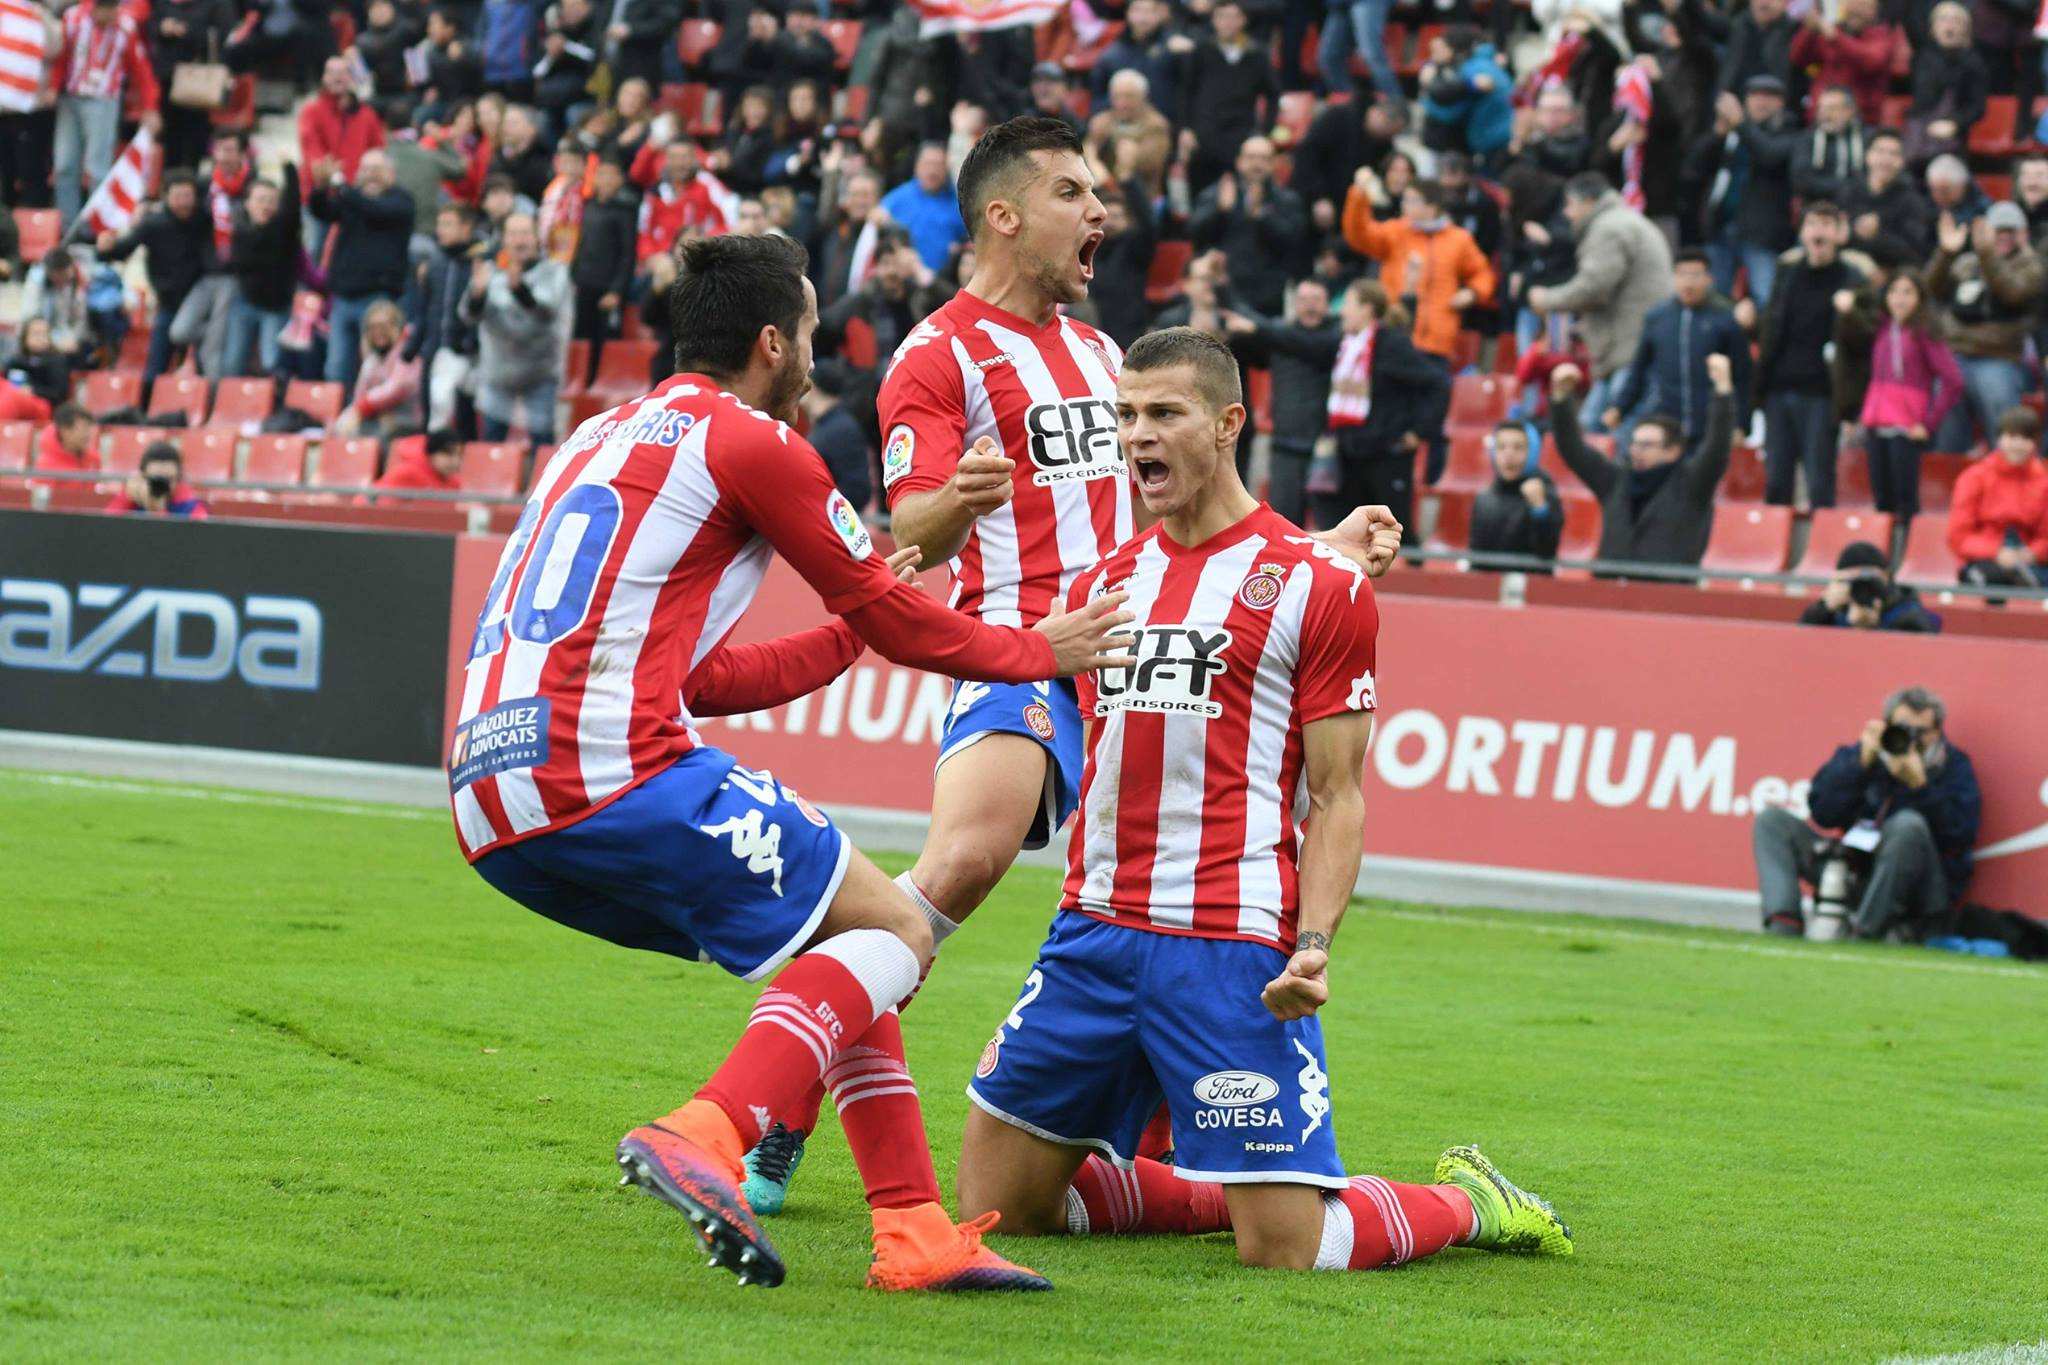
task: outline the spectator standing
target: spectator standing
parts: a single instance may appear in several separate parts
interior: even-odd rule
[[[1308,218],[1298,194],[1274,180],[1274,149],[1269,139],[1257,135],[1242,139],[1233,170],[1222,175],[1197,198],[1188,228],[1195,252],[1219,249],[1233,262],[1232,277],[1241,300],[1257,313],[1272,315],[1280,313],[1290,272],[1298,270],[1308,242]]]
[[[545,10],[540,57],[534,66],[534,104],[548,122],[550,132],[566,133],[590,106],[589,85],[597,64],[598,22],[590,0],[557,0]]]
[[[1646,314],[1638,347],[1621,383],[1601,417],[1602,425],[1617,434],[1618,444],[1627,446],[1627,426],[1635,416],[1661,412],[1677,418],[1688,449],[1705,437],[1713,389],[1706,370],[1709,355],[1728,357],[1737,404],[1736,421],[1740,427],[1751,390],[1752,362],[1749,340],[1725,300],[1714,295],[1707,254],[1696,247],[1679,251],[1672,272],[1673,296]]]
[[[1487,436],[1487,448],[1494,475],[1493,482],[1476,496],[1471,517],[1469,548],[1480,567],[1485,567],[1483,555],[1512,555],[1545,560],[1555,560],[1563,529],[1563,508],[1555,482],[1533,460],[1531,429],[1516,421],[1502,421]]]
[[[872,268],[882,223],[875,211],[880,204],[881,178],[866,169],[856,169],[840,176],[840,148],[828,154],[826,189],[837,191],[834,207],[822,220],[819,244],[812,254],[813,277],[820,307],[826,307],[863,282]]]
[[[1955,0],[1943,0],[1932,9],[1929,29],[1931,41],[1916,44],[1911,69],[1911,96],[1906,125],[1908,159],[1917,166],[1942,153],[1963,154],[1970,128],[1982,118],[1987,104],[1988,80],[1983,60],[1971,45],[1972,24],[1969,10]]]
[[[124,236],[102,231],[96,243],[99,257],[110,262],[122,260],[139,248],[145,250],[147,277],[155,302],[154,318],[143,380],[146,388],[169,367],[172,349],[171,332],[174,318],[196,284],[217,260],[211,221],[201,208],[195,179],[189,171],[173,171],[164,176],[162,206],[145,212]]]
[[[1877,509],[1907,521],[1919,512],[1920,463],[1932,435],[1962,395],[1963,377],[1952,352],[1936,333],[1923,279],[1904,269],[1892,277],[1883,289],[1883,318],[1874,331],[1856,325],[1859,309],[1840,311],[1834,336],[1838,354],[1862,349],[1868,356],[1869,382],[1856,419],[1865,430],[1871,487]]]
[[[1284,321],[1239,310],[1225,310],[1221,316],[1236,348],[1244,351],[1250,364],[1269,366],[1272,374],[1269,502],[1277,513],[1298,526],[1308,526],[1307,479],[1318,443],[1328,430],[1331,375],[1344,337],[1341,324],[1330,312],[1328,285],[1311,276],[1293,285],[1293,318]]]
[[[1886,269],[1921,266],[1934,248],[1934,208],[1905,171],[1906,162],[1902,135],[1891,129],[1876,129],[1865,140],[1863,174],[1846,189],[1840,204],[1851,225],[1852,244]]]
[[[344,439],[368,434],[383,439],[419,431],[424,417],[420,360],[407,353],[403,312],[387,298],[373,303],[362,318],[360,361],[351,403],[338,415],[333,430]]]
[[[1034,116],[1053,119],[1066,123],[1078,138],[1084,134],[1085,129],[1069,102],[1071,87],[1066,69],[1056,62],[1040,62],[1032,67],[1029,85],[1031,107],[1029,111]]]
[[[1873,543],[1858,540],[1845,546],[1837,558],[1836,571],[1820,597],[1809,603],[1798,619],[1800,624],[1864,630],[1883,630],[1907,633],[1939,633],[1942,619],[1924,606],[1914,588],[1892,581],[1885,551]]]
[[[605,37],[607,60],[614,76],[621,82],[632,79],[642,80],[652,87],[658,87],[663,81],[662,52],[671,45],[682,21],[684,7],[680,0],[622,0],[612,9]]]
[[[136,472],[128,476],[122,491],[116,494],[105,509],[109,514],[135,514],[177,517],[195,520],[208,518],[210,511],[194,489],[183,481],[182,458],[178,446],[159,440],[144,449]]]
[[[814,367],[812,386],[801,402],[809,427],[808,438],[825,462],[840,493],[859,511],[867,510],[874,494],[874,451],[862,426],[844,400],[853,381],[841,363],[827,358]]]
[[[1127,140],[1134,146],[1130,157],[1133,173],[1146,184],[1147,192],[1156,199],[1164,193],[1167,165],[1173,153],[1172,125],[1151,100],[1151,88],[1142,72],[1134,70],[1118,73],[1108,81],[1108,107],[1095,114],[1089,122],[1086,146],[1091,155],[1113,166],[1117,161],[1116,145]],[[1154,0],[1135,0],[1135,4],[1148,4]]]
[[[912,178],[889,192],[881,201],[881,207],[893,221],[903,227],[927,269],[939,271],[967,236],[954,188],[948,174],[946,150],[942,143],[926,143],[917,151]]]
[[[56,203],[62,223],[68,230],[82,205],[81,170],[87,184],[97,188],[111,169],[124,100],[131,97],[146,112],[141,122],[154,133],[162,129],[160,92],[139,25],[115,0],[81,0],[63,13],[62,30],[48,77],[56,98],[53,171]]]
[[[1211,32],[1195,42],[1186,56],[1181,125],[1194,139],[1188,170],[1191,192],[1199,193],[1233,165],[1241,145],[1261,120],[1262,104],[1267,117],[1280,90],[1266,43],[1255,42],[1249,32],[1244,0],[1220,0],[1210,12]]]
[[[1424,114],[1423,140],[1432,150],[1464,152],[1486,164],[1507,148],[1513,133],[1512,80],[1492,45],[1481,41],[1477,29],[1460,23],[1433,38],[1418,80]]]
[[[1750,0],[1746,11],[1734,17],[1730,23],[1717,86],[1718,93],[1739,96],[1746,93],[1755,77],[1775,78],[1781,91],[1790,95],[1795,72],[1792,48],[1799,26],[1789,17],[1787,0]]]
[[[1714,262],[1715,288],[1732,297],[1738,264],[1747,276],[1748,296],[1760,302],[1772,296],[1778,255],[1792,245],[1792,156],[1801,133],[1785,110],[1785,85],[1775,76],[1755,77],[1740,100],[1726,94],[1718,100],[1712,133],[1694,143],[1689,165],[1689,178],[1703,189],[1705,244]]]
[[[1855,306],[1869,306],[1856,296],[1866,291],[1875,268],[1865,257],[1840,250],[1847,226],[1837,208],[1825,202],[1809,206],[1801,218],[1798,249],[1782,261],[1775,287],[1761,318],[1756,387],[1765,422],[1766,502],[1779,506],[1793,503],[1797,471],[1803,467],[1811,507],[1834,506],[1839,413],[1837,374],[1829,359],[1837,312],[1846,311],[1837,296],[1847,296]]]
[[[542,8],[538,0],[482,0],[475,29],[483,82],[486,90],[519,102],[531,101],[534,91],[534,69],[538,60],[542,26]]]
[[[298,118],[301,167],[310,178],[315,167],[330,161],[346,181],[354,181],[364,154],[385,144],[387,131],[375,112],[358,98],[348,63],[343,57],[329,58],[323,68],[320,90],[301,108]],[[314,187],[310,179],[303,188],[310,194]]]
[[[364,10],[364,26],[357,32],[353,49],[370,76],[369,103],[388,128],[405,128],[410,124],[415,102],[413,83],[407,68],[406,52],[420,37],[419,27],[411,13],[402,18],[394,0],[371,0]]]
[[[1401,106],[1385,98],[1359,102],[1328,103],[1321,107],[1291,154],[1292,170],[1289,187],[1301,196],[1308,207],[1316,234],[1336,232],[1343,201],[1359,167],[1379,165],[1394,148],[1394,139],[1406,123]]]
[[[555,402],[565,357],[567,326],[573,306],[569,276],[559,263],[542,259],[533,218],[516,213],[505,223],[502,269],[485,259],[476,260],[460,316],[478,329],[479,353],[476,371],[476,398],[482,438],[491,441],[504,441],[516,417],[523,414],[528,440],[535,446],[553,443],[555,436]]]
[[[728,123],[721,145],[711,156],[712,168],[722,181],[738,193],[756,196],[766,184],[778,140],[774,125],[775,91],[770,87],[763,85],[749,88],[742,97],[736,115]]]
[[[1559,185],[1590,169],[1593,153],[1592,141],[1584,127],[1581,112],[1568,90],[1561,85],[1548,85],[1538,93],[1532,111],[1516,117],[1507,149],[1508,165],[1503,178],[1516,169],[1538,173],[1555,181]]]
[[[327,285],[331,300],[325,379],[350,387],[358,369],[361,319],[378,300],[396,301],[406,293],[414,207],[410,195],[396,186],[389,158],[381,149],[366,152],[359,162],[354,185],[349,184],[334,161],[313,169],[318,186],[310,200],[311,212],[328,223],[333,236],[328,255]]]
[[[589,343],[585,385],[595,381],[605,343],[619,333],[634,271],[638,204],[626,189],[623,169],[612,159],[598,159],[593,172],[592,196],[583,211],[580,236],[570,269],[575,292],[575,334]]]
[[[1949,343],[1963,372],[1967,403],[1953,410],[1937,440],[1937,449],[1967,449],[1970,419],[1988,438],[2006,411],[2017,404],[2032,384],[2024,362],[2025,348],[2048,283],[2048,272],[2027,239],[2025,214],[2012,203],[1999,203],[1966,229],[1947,216],[1937,226],[1937,248],[1928,271],[1928,292],[1946,308]]]
[[[1981,586],[2048,587],[2048,467],[2038,455],[2041,422],[2029,408],[2013,407],[2000,418],[1993,453],[1966,467],[1953,488],[1948,535],[1949,547],[1961,565],[1960,582]]]
[[[147,30],[157,89],[166,96],[161,104],[163,166],[196,170],[213,137],[210,110],[179,105],[168,98],[173,86],[173,74],[178,64],[216,62],[238,17],[229,0],[154,0],[149,11]]]
[[[1595,381],[1585,400],[1590,415],[1597,416],[1628,377],[1626,371],[1640,341],[1643,324],[1649,310],[1668,296],[1673,285],[1671,252],[1663,233],[1641,214],[1625,205],[1599,173],[1587,172],[1566,183],[1564,213],[1576,237],[1574,275],[1562,285],[1530,288],[1527,302],[1534,311],[1545,314],[1562,312],[1577,314],[1580,331],[1593,361]]]
[[[480,60],[453,8],[446,5],[437,5],[427,12],[424,40],[406,53],[410,64],[425,71],[424,99],[417,113],[422,122],[451,123],[457,107],[475,101],[483,92]],[[629,5],[644,7],[659,4],[666,0],[625,0]]]
[[[1602,529],[1597,555],[1601,560],[1697,566],[1710,539],[1716,494],[1731,454],[1736,400],[1729,359],[1717,355],[1708,361],[1709,380],[1714,392],[1708,430],[1698,449],[1689,456],[1677,421],[1658,414],[1644,419],[1633,429],[1626,458],[1618,461],[1589,449],[1582,436],[1574,400],[1582,378],[1575,366],[1561,365],[1551,375],[1552,432],[1559,455],[1602,504]]]
[[[1145,294],[1157,245],[1156,226],[1148,192],[1135,174],[1112,177],[1099,172],[1097,192],[1105,207],[1104,239],[1095,255],[1096,276],[1089,293],[1097,311],[1099,325],[1124,349],[1146,330],[1151,310]],[[1129,143],[1117,147],[1126,171],[1135,165]]]
[[[924,314],[916,306],[914,291],[933,277],[901,228],[893,224],[880,231],[873,267],[863,283],[820,312],[814,345],[821,354],[840,352],[848,324],[858,317],[872,330],[878,360],[885,363]],[[879,373],[854,377],[873,379],[879,388]],[[860,368],[847,361],[848,369]],[[849,390],[843,396],[854,396]]]
[[[474,328],[461,317],[460,307],[469,286],[477,249],[474,243],[474,214],[463,204],[447,204],[438,211],[435,228],[435,251],[422,266],[421,283],[417,293],[420,315],[413,330],[413,344],[417,347],[427,390],[427,424],[429,431],[472,430],[462,412],[476,353]]]
[[[1441,362],[1416,348],[1405,329],[1406,315],[1391,303],[1387,290],[1377,281],[1357,281],[1345,293],[1340,313],[1342,333],[1331,373],[1327,410],[1330,429],[1334,431],[1340,483],[1334,496],[1317,492],[1314,499],[1317,523],[1333,527],[1354,506],[1385,504],[1403,525],[1412,523],[1413,471],[1417,453],[1440,438],[1450,392],[1449,375]]]
[[[1172,29],[1166,0],[1128,0],[1124,32],[1101,53],[1093,69],[1093,94],[1098,105],[1107,97],[1113,105],[1116,101],[1115,78],[1125,71],[1137,72],[1145,81],[1142,89],[1159,108],[1179,110],[1182,106],[1179,81],[1186,57],[1194,48],[1192,40]]]
[[[544,195],[553,173],[551,152],[541,136],[540,118],[535,112],[522,104],[507,105],[502,117],[494,154],[489,164],[489,174],[506,176],[520,195],[537,205]]]
[[[1816,89],[1843,87],[1851,93],[1860,122],[1874,127],[1883,123],[1882,106],[1889,93],[1893,58],[1899,38],[1898,29],[1879,20],[1877,0],[1840,0],[1831,18],[1827,5],[1810,5],[1789,50],[1793,67],[1813,70]]]
[[[680,138],[658,149],[649,144],[635,158],[633,179],[646,186],[639,217],[636,256],[643,263],[652,255],[669,252],[685,234],[720,235],[729,229],[728,210],[736,208],[734,198],[716,177],[701,169],[696,144]],[[868,183],[867,212],[873,209],[875,185]]]
[[[1416,181],[1405,188],[1398,201],[1400,217],[1380,221],[1371,216],[1374,205],[1396,202],[1371,168],[1360,168],[1345,204],[1342,222],[1344,239],[1354,250],[1380,262],[1381,280],[1413,318],[1414,346],[1449,363],[1456,354],[1461,310],[1490,299],[1496,282],[1492,267],[1469,234],[1445,218],[1441,187],[1432,181]]]
[[[1383,98],[1399,101],[1404,96],[1386,46],[1385,35],[1394,0],[1327,0],[1317,54],[1325,94],[1351,93],[1353,84],[1349,66],[1354,51],[1365,63],[1369,73],[1371,90]]]
[[[252,183],[243,205],[237,210],[229,247],[229,267],[235,285],[222,368],[227,375],[247,375],[252,354],[258,358],[261,374],[277,374],[279,363],[279,338],[290,317],[301,252],[301,217],[298,174],[289,164],[282,169],[280,184],[262,180]]]
[[[1865,133],[1857,117],[1855,101],[1847,88],[1821,86],[1815,100],[1816,112],[1813,129],[1795,143],[1792,172],[1794,193],[1807,202],[1822,198],[1839,205],[1854,185],[1864,178]]]

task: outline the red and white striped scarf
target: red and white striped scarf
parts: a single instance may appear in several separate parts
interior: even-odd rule
[[[1624,203],[1639,212],[1644,210],[1646,201],[1641,182],[1647,146],[1647,131],[1653,112],[1653,89],[1648,71],[1639,59],[1628,64],[1621,72],[1615,88],[1614,103],[1628,121],[1642,127],[1645,136],[1624,150],[1622,157],[1623,184],[1621,192]]]
[[[1327,408],[1331,429],[1362,425],[1368,417],[1371,406],[1371,365],[1376,342],[1377,326],[1344,335],[1332,372],[1332,380]]]

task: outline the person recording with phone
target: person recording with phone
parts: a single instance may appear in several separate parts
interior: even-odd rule
[[[1943,625],[1940,616],[1924,606],[1914,588],[1896,583],[1889,573],[1887,556],[1879,546],[1859,540],[1845,546],[1838,557],[1835,574],[1821,596],[1809,604],[1799,618],[1800,624],[1915,633],[1938,633]]]
[[[1967,885],[1981,818],[1981,793],[1969,755],[1946,740],[1944,701],[1925,687],[1907,687],[1887,698],[1881,718],[1868,721],[1855,741],[1839,747],[1813,777],[1807,801],[1814,826],[1843,832],[1838,841],[1818,836],[1808,824],[1785,807],[1767,807],[1757,814],[1753,834],[1764,931],[1794,937],[1806,932],[1800,889],[1802,880],[1820,885],[1822,865],[1845,853],[1855,857],[1862,884],[1844,927],[1855,938],[1880,939],[1896,928],[1906,937],[1918,937],[1915,924],[1943,913]]]

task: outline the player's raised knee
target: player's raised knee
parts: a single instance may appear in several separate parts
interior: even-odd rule
[[[957,920],[982,902],[1006,874],[1014,854],[1007,855],[992,845],[975,840],[956,840],[941,849],[931,850],[920,860],[914,877],[918,885],[942,912]]]

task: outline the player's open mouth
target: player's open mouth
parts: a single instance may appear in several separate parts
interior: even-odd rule
[[[1092,279],[1094,272],[1093,262],[1096,251],[1103,239],[1103,233],[1097,232],[1084,239],[1077,252],[1077,257],[1084,282]]]
[[[1140,458],[1134,461],[1134,468],[1141,490],[1158,492],[1166,486],[1170,478],[1170,470],[1164,462]]]

